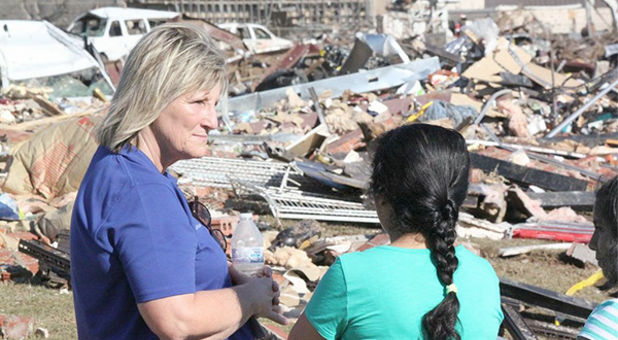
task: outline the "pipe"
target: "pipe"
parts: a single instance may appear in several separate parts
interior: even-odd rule
[[[477,117],[474,122],[474,125],[478,125],[484,117],[486,113],[489,108],[497,98],[505,94],[510,93],[513,91],[509,89],[503,89],[492,94],[483,107],[480,113]]]
[[[544,138],[551,138],[558,134],[562,129],[568,125],[577,118],[589,107],[610,91],[613,90],[616,85],[618,85],[618,77],[607,87],[600,92],[593,98],[582,106],[582,107],[565,119],[556,127],[549,132]]]

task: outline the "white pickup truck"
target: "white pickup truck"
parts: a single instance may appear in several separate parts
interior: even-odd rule
[[[180,17],[179,13],[175,12],[144,9],[112,7],[104,7],[92,10],[75,18],[68,28],[71,33],[87,36],[101,55],[104,60],[114,61],[125,57],[136,44],[142,36],[156,26],[163,23]]]

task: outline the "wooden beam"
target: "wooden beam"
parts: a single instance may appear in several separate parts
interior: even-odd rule
[[[536,250],[567,250],[571,247],[572,243],[551,243],[549,244],[529,245],[523,246],[519,246],[504,248],[499,248],[499,257],[507,257],[519,255],[527,253]]]
[[[533,331],[529,327],[516,308],[510,304],[518,302],[503,298],[503,300],[501,304],[503,312],[504,317],[503,324],[508,331],[511,336],[516,340],[536,340],[537,338]]]
[[[581,210],[592,210],[595,200],[595,193],[590,191],[565,191],[561,192],[546,192],[542,193],[526,192],[529,197],[534,200],[541,200],[541,207],[554,208],[566,206]]]
[[[495,172],[499,175],[513,181],[530,185],[535,185],[542,188],[554,191],[585,191],[588,185],[587,181],[582,180],[542,170],[521,166],[516,164],[491,157],[482,155],[475,153],[470,153],[471,166],[487,172]]]
[[[585,321],[596,305],[597,304],[580,298],[573,297],[543,288],[530,285],[510,280],[505,278],[500,278],[500,289],[503,300],[505,297],[517,300],[528,305],[532,305],[544,308],[570,316]]]

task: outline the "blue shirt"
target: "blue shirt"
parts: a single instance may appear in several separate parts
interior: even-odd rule
[[[97,150],[83,179],[75,202],[71,225],[71,276],[79,339],[158,339],[146,325],[137,308],[136,304],[177,295],[194,293],[200,290],[218,289],[231,286],[225,254],[204,226],[192,217],[187,202],[172,176],[167,173],[161,174],[147,156],[136,148],[125,147],[118,155],[101,146]],[[230,339],[253,339],[247,326],[243,326]]]
[[[320,281],[305,310],[306,317],[319,334],[326,339],[423,339],[422,317],[444,299],[444,286],[440,283],[429,249],[411,249],[388,246],[379,246],[365,251],[346,254],[339,257]],[[462,246],[457,246],[456,253],[459,264],[453,276],[458,290],[457,295],[460,305],[456,327],[462,340],[496,339],[503,317],[500,302],[499,280],[490,264],[484,259],[473,254]]]

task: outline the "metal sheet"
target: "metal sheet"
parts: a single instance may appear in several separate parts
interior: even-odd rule
[[[346,201],[331,197],[294,190],[289,188],[283,189],[261,187],[239,181],[234,181],[234,188],[236,192],[247,192],[260,195],[267,201],[275,218],[280,219],[312,219],[322,221],[352,222],[378,224],[379,222],[376,211],[372,210],[367,210],[361,202]]]
[[[204,157],[199,159],[195,159],[178,161],[169,168],[192,180],[193,185],[200,186],[206,186],[224,188],[232,188],[230,181],[230,176],[255,185],[279,187],[290,179],[298,183],[303,181],[303,177],[301,173],[291,167],[287,163],[223,158],[213,157]]]
[[[280,61],[278,63],[274,63],[258,78],[252,82],[251,86],[251,90],[254,91],[257,86],[266,78],[273,73],[278,70],[283,70],[292,68],[297,62],[309,52],[310,48],[310,44],[297,44],[289,50],[285,55],[281,57]]]
[[[292,88],[302,99],[307,100],[312,99],[308,89],[313,87],[319,95],[327,90],[331,91],[331,98],[340,96],[347,89],[357,93],[362,93],[399,86],[407,82],[424,79],[430,74],[440,69],[439,59],[435,57],[384,67],[362,72],[329,78],[307,83],[254,93],[229,99],[228,106],[229,111],[237,112],[256,111],[273,105],[280,100],[287,98],[286,91]]]

